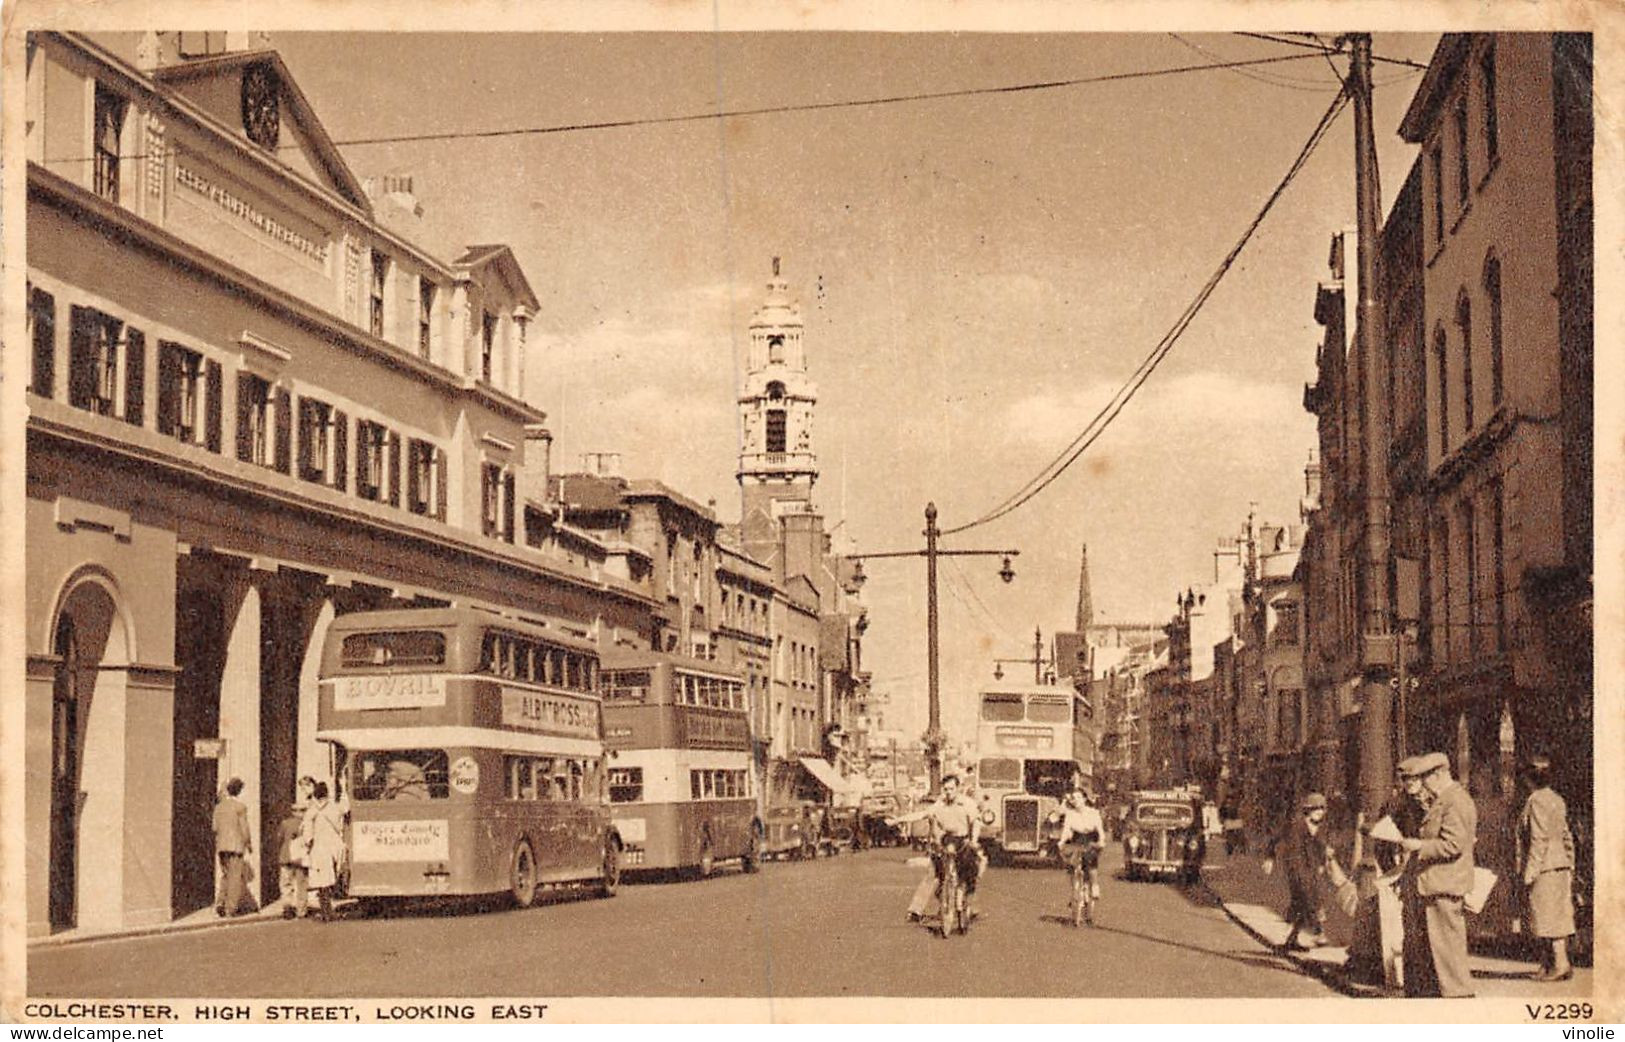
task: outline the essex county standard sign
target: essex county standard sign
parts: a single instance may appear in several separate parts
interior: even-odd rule
[[[382,862],[399,861],[444,860],[448,858],[448,822],[443,819],[401,821],[363,821],[354,823],[353,830],[354,859],[358,861]]]

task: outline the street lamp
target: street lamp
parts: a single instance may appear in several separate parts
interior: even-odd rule
[[[936,522],[938,512],[933,501],[925,507],[925,545],[922,549],[883,552],[848,556],[854,563],[854,570],[849,582],[860,588],[866,580],[862,567],[863,560],[925,556],[927,568],[927,603],[928,707],[929,721],[925,739],[931,792],[935,794],[940,789],[942,736],[940,724],[938,614],[937,603],[937,558],[944,556],[1001,556],[1003,560],[998,575],[1007,584],[1016,576],[1010,559],[1019,555],[1019,550],[967,549],[943,550],[936,544],[941,533]]]

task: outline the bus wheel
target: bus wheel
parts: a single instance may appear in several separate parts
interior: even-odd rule
[[[516,847],[512,858],[511,871],[511,893],[516,905],[521,908],[529,908],[534,904],[538,890],[536,864],[531,846],[527,840],[521,840]]]
[[[698,863],[698,873],[701,878],[712,876],[715,866],[715,858],[709,833],[703,838]]]
[[[607,898],[615,896],[621,878],[621,846],[618,840],[613,837],[606,839],[599,890],[600,896]]]
[[[756,873],[760,868],[762,855],[761,853],[762,839],[759,827],[754,822],[749,829],[746,848],[741,860],[742,870],[746,873]]]

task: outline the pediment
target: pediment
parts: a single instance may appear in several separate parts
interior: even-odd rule
[[[151,73],[157,82],[208,114],[230,132],[272,155],[305,177],[364,210],[371,210],[364,188],[352,172],[275,49],[234,52],[162,67]]]

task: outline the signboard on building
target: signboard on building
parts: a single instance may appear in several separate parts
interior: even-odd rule
[[[194,738],[194,758],[218,760],[223,759],[226,741],[222,738],[214,737],[212,738]]]

